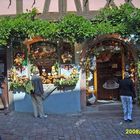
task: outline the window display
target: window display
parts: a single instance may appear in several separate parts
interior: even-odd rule
[[[40,41],[35,42],[30,40],[28,41],[32,43],[28,43],[26,40],[26,45],[15,49],[13,52],[14,59],[13,60],[13,66],[10,72],[9,73],[9,78],[11,81],[11,90],[18,89],[22,89],[21,88],[27,92],[30,86],[30,79],[33,71],[36,66],[39,70],[39,73],[41,78],[44,85],[49,84],[53,84],[60,87],[69,86],[75,86],[78,81],[79,77],[79,73],[77,67],[74,65],[72,63],[74,59],[74,49],[69,43],[65,43],[59,44],[62,46],[58,46],[57,44],[40,39],[42,40]],[[28,87],[28,89],[25,88]]]
[[[60,49],[61,61],[62,64],[70,64],[74,63],[74,47],[69,43],[65,43],[67,42],[59,44],[61,45]]]
[[[64,87],[76,86],[77,83],[79,78],[79,74],[78,69],[75,65],[69,64],[62,64],[60,68],[60,74],[59,79],[56,79],[55,84],[56,85],[60,87],[62,89],[66,88]]]

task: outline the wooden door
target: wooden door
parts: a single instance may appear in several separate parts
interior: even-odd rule
[[[97,62],[97,98],[100,100],[114,100],[119,99],[119,89],[117,88],[118,86],[119,81],[121,78],[122,69],[121,62],[121,57],[120,53],[116,53],[118,54],[112,54],[112,55],[109,61],[103,62]],[[115,87],[108,88],[104,88],[104,85],[109,81],[110,81],[114,84],[111,84]]]

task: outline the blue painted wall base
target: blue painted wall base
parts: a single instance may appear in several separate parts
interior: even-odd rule
[[[80,98],[80,91],[78,90],[70,90],[66,91],[56,91],[47,98],[44,102],[44,109],[45,113],[51,114],[55,114],[72,113],[76,113],[81,111]],[[27,94],[23,92],[17,92],[13,94],[14,98],[14,103],[15,111],[20,112],[33,112],[33,109],[30,95]]]

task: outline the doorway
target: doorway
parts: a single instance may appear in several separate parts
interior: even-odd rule
[[[4,47],[0,46],[0,74],[1,72],[7,80],[7,78],[7,56],[6,47]],[[4,96],[7,102],[8,105],[8,96],[7,87],[7,83],[6,84],[4,92]],[[2,110],[3,106],[1,102],[1,99],[0,102],[0,107]],[[7,81],[6,79],[6,83]]]
[[[85,49],[89,50],[86,53],[86,86],[87,96],[90,96],[90,93],[94,93],[94,96],[95,94],[97,100],[119,100],[119,82],[124,76],[124,72],[127,71],[132,75],[134,76],[132,77],[134,82],[136,81],[136,67],[135,65],[136,55],[134,47],[127,43],[118,35],[114,34],[115,35],[105,35],[98,37],[87,43],[87,48]],[[91,77],[93,77],[92,86],[93,84],[92,92],[89,88],[89,82],[90,72],[92,69],[92,73]]]
[[[101,63],[102,62],[97,62],[97,85],[98,95],[98,99],[100,100],[104,99],[105,100],[118,100],[119,98],[119,82],[121,78],[122,80],[122,68],[121,55],[119,51],[118,53],[112,54],[111,55],[110,59],[108,61]]]

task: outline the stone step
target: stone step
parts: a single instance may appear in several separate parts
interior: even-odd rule
[[[122,106],[121,102],[115,102],[113,103],[106,103],[102,104],[104,103],[101,104],[97,103],[93,105],[89,106],[86,107],[83,111],[83,113],[90,114],[92,114],[94,116],[99,116],[104,115],[105,117],[114,116],[114,117],[121,116],[123,113]],[[136,104],[134,104],[133,107],[133,115],[135,116],[139,115],[137,116],[140,116],[140,106],[139,106]]]

